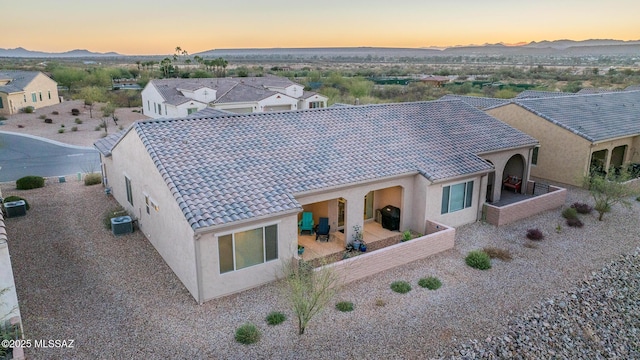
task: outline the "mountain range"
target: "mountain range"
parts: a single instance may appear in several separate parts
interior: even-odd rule
[[[607,39],[591,39],[582,41],[566,40],[545,41],[513,44],[490,44],[457,46],[445,48],[400,48],[378,47],[344,47],[322,48],[266,48],[244,49],[214,49],[194,54],[203,57],[223,57],[227,58],[242,57],[292,57],[328,57],[332,56],[355,57],[377,56],[392,57],[468,56],[473,55],[479,56],[508,55],[541,56],[590,56],[609,55],[636,56],[640,54],[640,40],[630,41]],[[6,49],[0,48],[0,58],[93,58],[116,57],[141,57],[133,55],[123,55],[115,52],[101,53],[78,49],[59,53],[32,51],[20,47],[13,49]],[[155,57],[150,54],[143,57]],[[155,55],[161,57],[167,55]]]

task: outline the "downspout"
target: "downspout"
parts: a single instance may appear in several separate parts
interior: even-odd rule
[[[198,302],[199,305],[202,305],[204,301],[203,296],[202,272],[201,267],[201,249],[200,242],[201,234],[195,234],[193,238],[195,244],[194,245],[196,273],[197,286]]]

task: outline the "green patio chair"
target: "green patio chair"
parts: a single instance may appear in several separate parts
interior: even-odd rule
[[[302,218],[299,222],[298,224],[299,228],[299,233],[301,234],[305,231],[309,232],[309,234],[313,234],[314,230],[314,223],[313,216],[312,212],[303,212],[302,214]]]

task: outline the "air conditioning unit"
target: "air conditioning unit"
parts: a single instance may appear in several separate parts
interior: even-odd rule
[[[121,216],[117,217],[111,218],[111,226],[113,234],[117,236],[120,235],[131,233],[133,232],[133,227],[132,220],[130,216]]]
[[[3,203],[6,211],[7,217],[13,217],[22,216],[26,215],[26,204],[24,200],[20,200],[16,201]]]

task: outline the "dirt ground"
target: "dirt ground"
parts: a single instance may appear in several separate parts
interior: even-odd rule
[[[100,127],[103,121],[101,108],[105,105],[99,103],[94,105],[92,110],[81,100],[71,100],[54,105],[38,109],[32,114],[22,113],[11,115],[7,120],[1,121],[0,131],[14,132],[42,137],[72,145],[92,147],[95,141],[105,136],[105,129]],[[116,109],[117,124],[115,124],[111,117],[107,117],[107,134],[117,133],[120,127],[125,128],[137,120],[149,119],[142,112],[142,108],[137,108],[120,108]],[[78,116],[73,116],[70,111],[75,108],[81,112]],[[45,118],[50,118],[53,123],[45,123]],[[80,119],[81,123],[76,123],[76,119]],[[61,134],[59,129],[65,129]],[[76,127],[76,131],[71,130]]]

